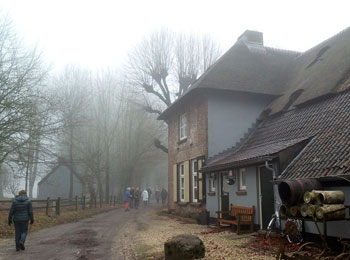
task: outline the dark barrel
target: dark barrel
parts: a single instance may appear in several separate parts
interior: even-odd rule
[[[322,189],[322,186],[320,182],[315,179],[296,179],[292,180],[286,180],[280,183],[278,187],[279,195],[284,205],[285,204],[291,206],[291,205],[295,205],[303,200],[303,196],[306,191],[309,191]]]

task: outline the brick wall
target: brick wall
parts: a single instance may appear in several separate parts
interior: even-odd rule
[[[208,149],[208,102],[206,96],[202,94],[203,95],[197,95],[193,97],[182,106],[178,105],[177,111],[176,109],[169,119],[168,130],[168,146],[169,150],[168,159],[168,180],[169,202],[169,208],[177,211],[189,213],[192,212],[199,212],[201,208],[197,205],[192,207],[190,203],[186,206],[179,206],[173,202],[173,165],[178,163],[197,158],[204,155],[207,159]],[[180,142],[179,135],[179,116],[185,113],[186,114],[187,120],[187,139]]]

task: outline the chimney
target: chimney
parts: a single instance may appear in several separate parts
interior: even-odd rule
[[[263,33],[261,32],[249,30],[246,30],[242,35],[238,37],[237,41],[241,41],[248,44],[255,44],[264,46],[263,45]]]

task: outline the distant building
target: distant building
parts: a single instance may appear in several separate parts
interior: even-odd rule
[[[84,187],[83,183],[77,174],[71,168],[68,164],[64,163],[58,163],[58,165],[53,168],[50,173],[47,174],[38,184],[38,198],[48,198],[46,197],[55,198],[59,197],[64,198],[69,198],[70,180],[70,176],[71,170],[73,173],[73,196],[81,196],[84,192]]]

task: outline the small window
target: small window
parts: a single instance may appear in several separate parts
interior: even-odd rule
[[[246,190],[246,175],[245,168],[241,168],[240,170],[239,168],[239,190],[244,191]]]
[[[180,201],[182,201],[182,203],[185,199],[185,178],[184,163],[181,163],[179,167],[180,173]]]
[[[213,173],[211,173],[209,177],[209,192],[214,192],[216,191],[215,186],[216,188],[216,175]]]
[[[186,127],[187,129],[187,119],[185,114],[181,115],[180,117],[179,132],[180,136],[180,140],[183,140],[187,138]]]
[[[192,196],[192,201],[194,202],[198,202],[198,164],[197,160],[193,160],[192,163],[192,181],[193,185]]]

